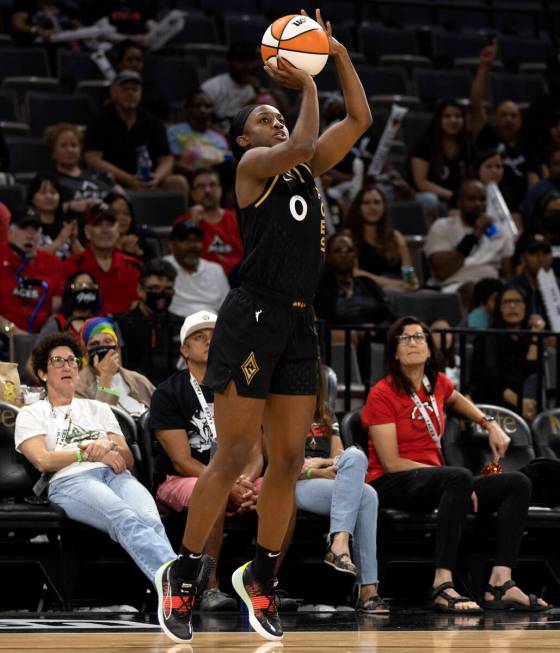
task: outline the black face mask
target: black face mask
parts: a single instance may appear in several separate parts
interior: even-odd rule
[[[173,298],[173,293],[164,291],[162,292],[153,292],[147,291],[146,294],[145,304],[153,313],[163,313],[167,312]]]
[[[466,224],[471,227],[473,227],[477,219],[480,215],[480,213],[475,211],[465,211],[461,214],[463,215],[463,219]]]
[[[80,290],[72,291],[72,295],[73,305],[75,309],[97,310],[99,303],[99,291],[96,289],[82,289]]]
[[[88,349],[88,362],[90,367],[94,367],[94,361],[96,355],[99,362],[106,356],[108,352],[116,350],[116,346],[99,346]]]
[[[544,217],[543,222],[543,229],[548,233],[556,235],[560,235],[560,212],[555,212]]]

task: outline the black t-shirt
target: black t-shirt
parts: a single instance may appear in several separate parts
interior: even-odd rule
[[[95,7],[91,16],[92,22],[106,16],[110,23],[116,27],[118,32],[122,34],[132,35],[143,34],[147,32],[146,22],[150,19],[155,19],[156,15],[155,3],[145,0],[127,0],[123,2],[107,0],[95,3]]]
[[[462,150],[457,157],[450,159],[444,155],[442,169],[438,170],[433,158],[434,154],[434,144],[431,138],[426,137],[419,142],[412,150],[410,156],[416,158],[429,162],[428,176],[428,180],[451,191],[456,195],[462,180],[467,176],[468,168],[468,153],[466,149]]]
[[[367,242],[363,240],[359,247],[359,267],[364,270],[372,274],[379,275],[389,276],[397,278],[401,278],[401,271],[402,263],[399,259],[396,263],[390,264],[381,250]]]
[[[104,199],[111,189],[115,184],[114,180],[107,175],[101,172],[87,169],[83,169],[78,177],[71,176],[57,171],[56,173],[57,181],[61,190],[62,202],[67,202],[80,199],[93,198]]]
[[[128,369],[132,369],[148,377],[153,384],[157,385],[161,383],[176,371],[176,367],[180,354],[180,341],[179,332],[184,319],[169,312],[161,316],[145,317],[137,306],[129,312],[119,315],[116,319],[122,334],[124,344],[122,350],[123,366]]]
[[[310,430],[306,437],[305,446],[305,458],[329,458],[331,450],[331,437],[324,425],[318,422],[313,422]],[[334,435],[339,435],[339,424],[335,417],[332,426],[332,431]]]
[[[205,418],[204,412],[190,382],[190,374],[187,369],[175,373],[165,381],[158,385],[151,398],[149,427],[153,432],[157,429],[167,429],[171,430],[180,429],[187,431],[192,458],[197,460],[205,465],[209,463],[212,445],[212,432]],[[155,481],[157,485],[164,481],[167,475],[178,474],[163,448],[159,446],[155,461]],[[211,410],[213,411],[213,392],[204,386],[200,386]]]
[[[136,174],[137,165],[136,149],[144,146],[148,149],[154,168],[160,157],[170,154],[166,131],[164,124],[160,119],[142,109],[138,109],[137,118],[130,131],[113,106],[107,107],[99,113],[87,130],[85,142],[85,151],[101,151],[105,160],[131,174]]]
[[[245,257],[240,269],[241,282],[248,281],[262,288],[293,297],[310,298],[314,295],[322,271],[325,248],[326,229],[324,217],[324,208],[310,168],[305,163],[299,165],[269,180],[260,198],[252,205],[239,211],[240,230],[244,247]]]

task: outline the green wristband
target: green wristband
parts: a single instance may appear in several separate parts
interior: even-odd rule
[[[310,467],[306,470],[306,474],[305,474],[307,479],[311,479],[313,475],[313,469],[314,468]]]
[[[114,395],[112,396],[120,397],[120,393],[116,390],[112,389],[113,388],[98,386],[98,390],[107,394]]]
[[[78,463],[82,463],[83,461],[82,453],[80,449],[77,449],[76,452],[76,460]]]

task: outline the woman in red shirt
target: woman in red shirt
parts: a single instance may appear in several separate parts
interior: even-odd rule
[[[377,490],[381,507],[429,510],[438,508],[434,580],[430,595],[433,607],[438,610],[457,613],[480,612],[480,606],[469,598],[458,595],[453,584],[453,574],[463,525],[471,500],[474,512],[497,512],[496,547],[493,567],[482,604],[487,609],[547,610],[549,606],[541,599],[524,593],[513,583],[511,570],[516,563],[532,489],[529,479],[519,472],[474,477],[470,471],[461,467],[446,467],[442,458],[440,440],[444,430],[444,409],[449,408],[487,429],[494,461],[498,462],[505,454],[510,440],[495,421],[485,415],[469,400],[457,391],[450,380],[439,371],[440,356],[428,327],[415,317],[407,316],[400,319],[392,325],[388,333],[385,357],[387,375],[371,389],[362,414],[362,421],[370,436],[368,473],[365,479]]]

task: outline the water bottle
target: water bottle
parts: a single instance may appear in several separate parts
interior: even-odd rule
[[[140,147],[136,148],[137,166],[137,176],[142,180],[146,182],[150,181],[152,174],[152,162],[146,145]]]
[[[402,266],[402,269],[401,267],[403,281],[409,285],[413,285],[415,280],[414,275],[414,267],[412,266]]]
[[[495,224],[497,223],[492,223],[486,227],[485,232],[484,232],[487,237],[491,239],[493,238],[497,238],[500,234],[500,232],[499,227]]]

